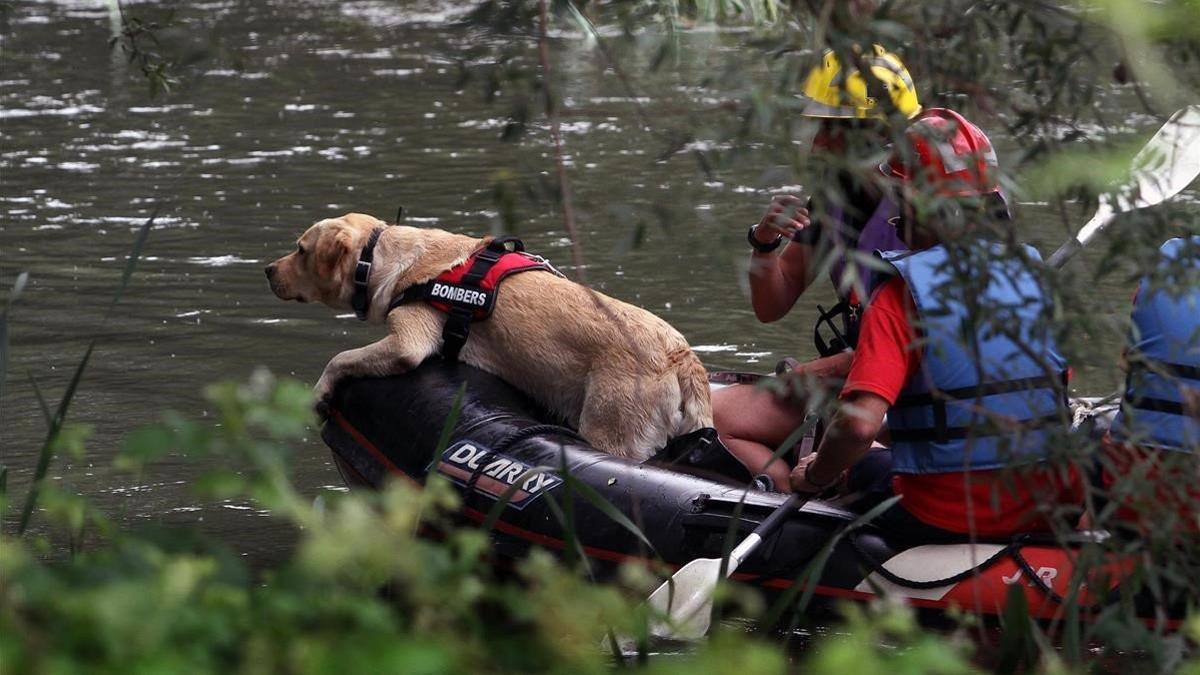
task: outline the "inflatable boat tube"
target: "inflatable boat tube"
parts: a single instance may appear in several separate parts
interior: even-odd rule
[[[601,574],[619,563],[661,561],[676,569],[694,559],[720,557],[729,547],[726,536],[732,527],[736,543],[786,499],[781,494],[747,490],[744,484],[689,461],[706,452],[704,435],[690,439],[696,447],[673,448],[670,459],[659,458],[640,464],[609,456],[588,445],[573,431],[556,423],[526,397],[496,377],[463,364],[448,364],[435,359],[402,376],[353,380],[338,388],[322,435],[350,487],[376,488],[395,478],[421,484],[432,470],[448,478],[462,493],[462,517],[481,525],[501,496],[508,498],[491,533],[498,556],[518,559],[534,546],[562,552],[565,532],[550,503],[565,505],[567,492],[582,550]],[[1064,616],[1064,597],[1079,597],[1086,608],[1098,609],[1119,597],[1121,574],[1131,568],[1115,560],[1080,589],[1073,562],[1081,545],[1096,535],[1082,534],[1076,546],[1031,537],[986,543],[898,547],[870,524],[842,533],[857,516],[828,504],[811,500],[744,562],[735,578],[776,594],[801,582],[807,566],[840,532],[812,590],[817,597],[867,600],[883,593],[898,595],[916,607],[945,610],[955,607],[988,615],[1002,613],[1012,587],[1021,588],[1033,617],[1050,620]],[[638,525],[650,546],[583,495],[570,479],[586,485]],[[443,428],[460,390],[463,396],[448,445],[434,457]],[[1154,603],[1143,602],[1138,614],[1155,617]]]

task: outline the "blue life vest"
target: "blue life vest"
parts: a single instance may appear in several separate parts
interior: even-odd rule
[[[1174,263],[1169,278],[1154,285],[1149,276],[1141,279],[1132,315],[1131,349],[1128,357],[1130,368],[1123,405],[1112,426],[1113,436],[1149,447],[1189,451],[1200,445],[1200,421],[1183,415],[1183,388],[1200,391],[1200,273],[1200,235],[1189,239],[1178,238],[1169,240],[1160,249],[1164,263]]]
[[[1049,454],[1053,425],[1069,423],[1065,386],[1066,364],[1055,343],[1047,321],[1049,302],[1041,285],[1026,263],[997,244],[964,251],[968,259],[953,261],[943,245],[913,253],[879,252],[904,278],[915,305],[923,349],[920,370],[911,376],[888,414],[888,426],[893,442],[893,471],[909,474],[931,474],[999,468],[1014,460],[1037,461]],[[1035,248],[1024,246],[1027,259],[1041,260]],[[974,302],[984,311],[976,313],[969,309]]]

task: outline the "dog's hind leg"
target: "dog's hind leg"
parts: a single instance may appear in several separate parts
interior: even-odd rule
[[[689,350],[687,354],[690,358],[678,367],[677,374],[681,396],[681,409],[682,417],[680,426],[674,430],[676,435],[682,435],[701,428],[713,426],[713,417],[707,371],[697,358]]]
[[[578,430],[593,446],[612,455],[643,461],[665,446],[681,422],[681,395],[675,377],[630,376],[625,373],[594,372],[588,375],[585,395]]]

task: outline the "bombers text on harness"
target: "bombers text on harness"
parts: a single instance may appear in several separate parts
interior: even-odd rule
[[[472,321],[485,320],[492,315],[501,281],[512,274],[535,270],[539,270],[559,274],[544,258],[525,253],[523,243],[517,237],[499,237],[494,239],[463,262],[430,281],[407,288],[389,304],[388,312],[405,303],[424,301],[448,315],[443,331],[442,357],[447,360],[456,360],[467,339]]]

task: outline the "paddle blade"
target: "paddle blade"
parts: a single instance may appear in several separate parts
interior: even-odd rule
[[[1130,208],[1140,208],[1161,203],[1177,194],[1189,185],[1200,173],[1200,105],[1191,105],[1177,112],[1133,159],[1133,176],[1137,186],[1130,198]]]
[[[1145,146],[1135,156],[1132,162],[1132,182],[1114,195],[1102,195],[1097,213],[1074,237],[1066,241],[1047,261],[1049,267],[1060,268],[1111,222],[1117,214],[1159,204],[1171,198],[1190,185],[1200,173],[1200,105],[1191,105],[1176,112]]]
[[[656,622],[651,628],[651,634],[657,638],[695,641],[703,638],[708,631],[711,621],[713,593],[719,580],[721,561],[717,559],[697,559],[684,566],[650,595],[647,602],[656,613],[667,618],[666,622]]]
[[[1114,200],[1103,199],[1096,217],[1081,229],[1075,239],[1084,246],[1111,221],[1113,215],[1163,203],[1187,187],[1200,175],[1200,105],[1192,105],[1177,111],[1146,145],[1135,156],[1132,162],[1132,182],[1119,192]],[[1104,211],[1107,218],[1099,217]]]

